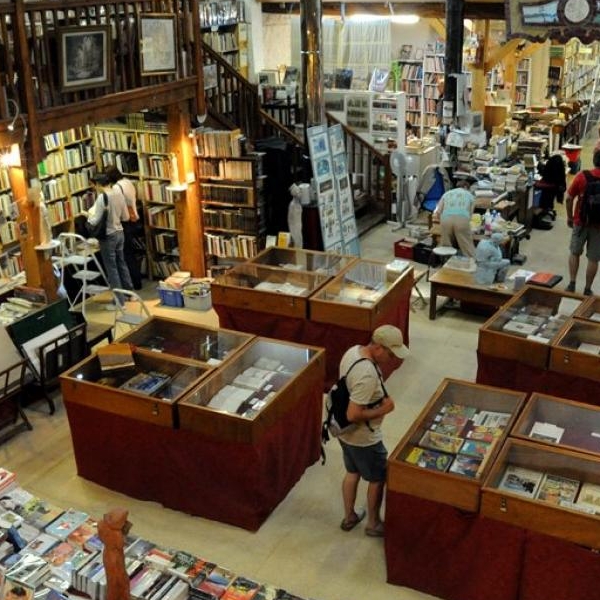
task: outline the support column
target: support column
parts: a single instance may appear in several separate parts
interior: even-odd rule
[[[464,0],[446,0],[446,31],[444,104],[451,102],[453,106],[452,109],[453,120],[456,114],[456,79],[449,75],[462,72],[462,60],[464,33]]]
[[[322,8],[320,0],[300,0],[301,51],[302,63],[302,94],[305,113],[305,128],[325,123],[325,115],[323,98],[322,65],[321,51],[322,47],[322,34],[321,30]]]

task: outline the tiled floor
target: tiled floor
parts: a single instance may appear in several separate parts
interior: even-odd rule
[[[387,584],[382,540],[366,537],[360,527],[348,533],[339,530],[342,510],[340,486],[343,472],[339,448],[335,442],[329,444],[327,463],[313,465],[257,533],[251,533],[234,527],[168,510],[155,503],[131,499],[77,477],[65,411],[59,399],[56,415],[48,417],[45,403],[28,410],[35,430],[20,435],[0,447],[0,465],[15,471],[21,484],[32,492],[65,507],[72,506],[100,517],[111,506],[124,506],[129,509],[134,533],[168,546],[187,550],[224,565],[251,578],[283,587],[296,594],[320,600],[343,600],[365,598],[372,600],[417,600],[431,597],[419,592]],[[411,355],[389,381],[388,389],[397,402],[396,410],[387,417],[384,426],[386,445],[392,449],[445,376],[474,380],[476,371],[476,350],[478,329],[484,319],[454,310],[440,310],[436,321],[429,321],[427,309],[418,309],[411,314],[410,333]],[[560,273],[566,278],[569,230],[565,227],[564,208],[560,207],[557,222],[551,231],[533,231],[530,239],[521,243],[521,251],[528,256],[525,268]],[[384,224],[361,239],[362,257],[392,260],[393,242],[402,235]],[[186,320],[198,319],[213,325],[217,325],[216,314],[158,307],[151,300],[152,312]],[[112,318],[111,314],[100,310],[96,313],[104,319]],[[588,151],[584,156],[584,166],[590,165]],[[584,287],[581,271],[577,289]],[[360,498],[364,498],[365,487],[360,487]],[[190,456],[190,460],[207,458]]]

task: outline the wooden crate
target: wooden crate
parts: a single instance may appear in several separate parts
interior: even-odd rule
[[[387,269],[385,262],[361,260],[353,263],[312,296],[309,301],[310,320],[359,330],[372,331],[384,323],[383,319],[400,303],[400,299],[406,294],[410,295],[413,283],[413,268],[409,267],[401,273]],[[360,271],[373,273],[373,281],[361,283],[361,278],[354,276]],[[361,294],[368,299],[361,300]]]
[[[570,450],[590,453],[600,457],[600,407],[584,403],[539,393],[533,393],[525,405],[513,427],[510,436]],[[549,424],[563,430],[558,438],[551,439],[549,430],[544,436],[544,427],[536,424]]]
[[[524,393],[452,379],[444,379],[417,419],[390,455],[388,462],[388,488],[392,491],[404,493],[454,506],[467,511],[477,512],[479,505],[481,484],[512,425],[520,408],[525,400]],[[475,407],[480,410],[510,413],[510,416],[502,434],[490,449],[481,465],[479,476],[474,478],[449,472],[441,472],[420,467],[409,463],[406,459],[413,447],[417,446],[423,435],[436,421],[442,407],[445,403],[453,403]]]
[[[541,444],[515,439],[509,439],[505,443],[483,484],[480,511],[480,515],[596,549],[600,549],[600,514],[590,514],[537,499],[533,499],[499,487],[505,472],[506,466],[510,465],[569,479],[600,485],[600,459],[587,454],[574,452]]]
[[[274,424],[285,413],[292,409],[302,411],[302,402],[311,396],[312,389],[323,389],[325,373],[325,353],[323,349],[263,338],[255,338],[230,360],[205,380],[178,403],[178,407],[181,429],[200,432],[205,436],[225,441],[241,443],[256,443]],[[253,418],[248,418],[213,408],[207,406],[211,399],[227,385],[231,385],[236,377],[249,367],[253,366],[259,357],[280,361],[285,366],[286,376],[275,376],[269,386],[276,394]]]
[[[201,381],[213,368],[190,361],[183,360],[175,361],[169,358],[134,351],[134,357],[136,366],[108,373],[101,371],[99,360],[96,355],[87,358],[60,376],[62,394],[66,404],[70,403],[85,405],[106,412],[128,417],[166,427],[177,427],[176,401]],[[169,391],[172,397],[167,399],[162,398],[168,388],[163,388],[154,395],[145,395],[141,393],[123,389],[119,387],[137,372],[147,372],[156,371],[169,375],[174,386]]]
[[[581,344],[589,344],[591,349],[596,345],[600,352],[600,324],[587,320],[574,320],[570,322],[553,343],[550,349],[550,355],[549,368],[553,371],[581,377],[600,382],[600,354],[594,354],[581,350]]]

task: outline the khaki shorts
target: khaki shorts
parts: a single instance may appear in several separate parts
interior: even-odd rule
[[[586,246],[586,257],[590,260],[594,262],[600,261],[600,228],[593,227],[573,226],[569,250],[572,255],[581,256]]]

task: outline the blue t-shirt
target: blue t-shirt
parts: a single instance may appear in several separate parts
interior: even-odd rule
[[[445,193],[442,198],[443,204],[440,219],[444,220],[445,218],[458,216],[470,219],[475,198],[471,192],[463,188],[455,188]]]

